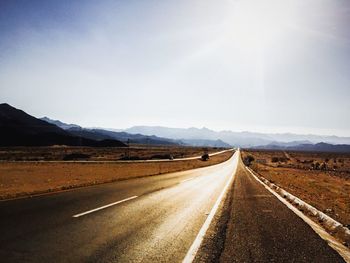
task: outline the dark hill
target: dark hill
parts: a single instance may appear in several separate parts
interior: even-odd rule
[[[54,133],[64,135],[70,135],[63,130],[52,124],[48,124],[48,123],[42,120],[36,118],[28,114],[21,110],[15,108],[5,103],[0,104],[0,124],[1,130],[6,129],[6,131],[10,131],[16,133],[26,134],[31,135],[35,135],[45,133]]]
[[[58,145],[81,146],[86,146],[103,147],[108,146],[115,147],[117,146],[122,147],[127,145],[117,140],[109,140],[97,141],[81,137],[74,136],[57,126],[36,118],[28,114],[5,103],[0,104],[0,146],[43,146]]]
[[[121,131],[112,131],[107,129],[97,128],[84,128],[78,125],[74,124],[68,124],[63,122],[59,120],[53,120],[47,117],[44,117],[40,119],[60,127],[72,135],[86,138],[94,140],[117,140],[121,141],[125,143],[128,141],[135,144],[156,145],[178,145],[185,144],[181,142],[183,141],[159,137],[157,136],[150,136],[139,134],[132,134]]]
[[[299,151],[320,152],[329,152],[346,153],[350,153],[350,145],[344,144],[330,144],[322,142],[320,143],[315,144],[307,143],[298,144],[291,146],[285,146],[289,144],[271,144],[257,147],[253,147],[251,148],[259,149],[278,150]]]
[[[350,145],[342,144],[335,145],[322,142],[321,143],[313,144],[302,144],[297,146],[289,147],[288,146],[288,150],[306,151],[321,152],[331,152],[346,153],[350,153]]]
[[[165,138],[161,138],[156,136],[147,136],[139,134],[131,134],[124,132],[120,132],[110,131],[102,129],[97,129],[75,128],[71,128],[66,130],[72,134],[78,136],[82,136],[88,138],[97,140],[108,139],[116,139],[125,142],[130,141],[128,142],[137,144],[160,145],[179,145],[181,142]]]

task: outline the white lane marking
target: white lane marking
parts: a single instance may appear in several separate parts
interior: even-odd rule
[[[119,201],[102,206],[91,210],[74,215],[72,216],[75,218],[77,218],[85,215],[88,214],[104,209],[121,203],[124,202],[137,198],[139,196],[134,196],[127,198]]]
[[[202,242],[207,230],[208,229],[213,218],[225,194],[228,188],[231,184],[235,176],[237,168],[238,162],[239,151],[236,152],[235,166],[234,170],[230,178],[224,187],[221,193],[213,207],[210,212],[210,213],[207,218],[191,246],[182,262],[184,263],[188,263],[193,262],[193,261]]]
[[[246,168],[252,176],[279,200],[284,204],[298,216],[312,228],[321,238],[327,242],[329,246],[333,248],[345,261],[345,262],[350,263],[350,252],[348,248],[347,248],[339,242],[319,225],[305,215],[290,203],[282,197],[267,185],[263,182],[251,171],[247,168]]]
[[[180,183],[183,183],[188,181],[194,179],[194,177],[192,177],[181,181]]]

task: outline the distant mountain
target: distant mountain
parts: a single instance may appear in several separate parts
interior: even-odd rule
[[[115,129],[111,130],[99,128],[84,128],[78,125],[74,124],[68,124],[58,120],[53,120],[47,117],[44,117],[40,119],[55,125],[65,130],[72,135],[100,141],[100,140],[113,139],[121,141],[125,143],[129,140],[130,143],[140,144],[159,145],[176,145],[183,144],[182,142],[170,139],[154,136],[148,136],[140,134],[131,134]]]
[[[5,103],[0,104],[0,146],[41,146],[60,145],[83,146],[104,146],[119,147],[126,146],[125,144],[117,140],[111,140],[97,141],[81,137],[73,136],[68,132],[51,123],[36,118],[28,114]]]
[[[287,143],[304,141],[313,144],[323,142],[331,144],[350,144],[350,137],[325,136],[315,135],[303,135],[287,133],[281,134],[275,134],[248,132],[219,131],[215,131],[205,128],[189,128],[185,129],[177,128],[172,128],[157,126],[135,126],[123,131],[130,133],[140,133],[146,135],[152,135],[182,140],[190,139],[213,140],[221,140],[226,143],[234,146],[245,147],[253,147],[272,144],[270,143]]]
[[[126,142],[129,140],[130,143],[150,145],[182,145],[204,147],[218,147],[227,148],[232,146],[220,140],[212,140],[190,139],[180,139],[182,140],[175,139],[171,139],[160,137],[153,135],[134,134],[125,132],[118,132],[101,129],[74,128],[73,128],[66,130],[75,135],[98,140],[110,138],[117,139],[121,141]]]
[[[271,134],[248,132],[218,131],[214,131],[207,128],[190,128],[186,129],[157,126],[135,126],[121,131],[98,128],[84,128],[75,124],[67,124],[58,120],[52,120],[47,117],[45,117],[40,120],[21,111],[14,108],[7,104],[1,104],[0,111],[0,124],[2,139],[1,137],[0,145],[21,145],[27,143],[36,145],[40,143],[46,145],[56,144],[79,145],[93,145],[103,140],[112,140],[125,142],[128,140],[133,143],[155,145],[186,145],[197,146],[228,147],[235,146],[247,148],[292,149],[304,148],[307,149],[322,149],[326,148],[332,151],[337,144],[344,145],[337,148],[345,149],[350,142],[350,137],[325,136],[315,135],[303,135],[287,133],[281,134]],[[56,136],[60,135],[60,139],[56,138],[51,138],[53,132]],[[318,143],[324,143],[329,146],[323,145],[319,146]]]
[[[225,148],[229,148],[232,146],[226,143],[221,140],[212,140],[194,139],[181,139],[181,141],[185,144],[193,146],[204,147],[216,147]]]
[[[278,150],[299,151],[323,152],[331,152],[346,153],[350,153],[350,145],[344,144],[337,144],[337,145],[325,143],[321,142],[322,143],[313,144],[307,143],[309,144],[300,144],[291,146],[287,146],[271,144],[263,146],[253,147],[256,149]]]
[[[74,128],[67,129],[67,131],[74,135],[88,138],[97,140],[110,139],[116,139],[125,142],[130,141],[128,142],[138,144],[159,145],[176,145],[183,144],[182,142],[155,136],[147,136],[139,134],[131,134],[124,132],[117,132],[101,129]]]
[[[55,125],[65,130],[72,128],[82,128],[79,125],[71,124],[64,123],[58,120],[53,120],[47,117],[44,117],[39,119]]]
[[[277,148],[282,148],[298,146],[304,144],[313,144],[309,141],[298,141],[286,142],[282,142],[274,141],[262,147]]]
[[[211,130],[207,128],[189,128],[185,129],[179,128],[172,128],[157,126],[135,126],[125,130],[126,132],[131,133],[139,133],[147,135],[153,135],[165,137],[174,139],[183,140],[214,140],[212,141],[220,140],[229,145],[239,146],[243,146],[262,145],[270,143],[272,140],[268,138],[262,137],[257,137],[250,133],[239,133],[228,131],[224,131],[218,132]]]
[[[75,136],[81,136],[87,138],[96,140],[109,139],[116,139],[125,142],[130,141],[130,143],[152,145],[183,145],[205,147],[232,147],[226,143],[221,140],[207,140],[192,138],[194,139],[170,139],[153,135],[145,135],[138,133],[128,133],[124,131],[104,129],[100,128],[82,128],[81,126],[74,124],[67,124],[63,122],[50,119],[46,117],[41,119],[59,126]]]

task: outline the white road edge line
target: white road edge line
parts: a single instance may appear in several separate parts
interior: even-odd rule
[[[324,240],[326,241],[328,245],[336,251],[345,261],[345,262],[350,263],[350,254],[349,250],[332,236],[327,232],[319,225],[305,215],[290,203],[273,190],[267,185],[263,182],[251,171],[246,167],[246,170],[261,184],[270,192],[275,196],[285,205],[304,221],[306,223]]]
[[[183,183],[188,181],[194,179],[194,177],[192,177],[181,181],[180,183]]]
[[[139,196],[133,196],[128,198],[127,198],[119,201],[102,206],[91,210],[74,215],[72,217],[76,218],[95,212],[109,207],[128,201],[136,198]]]
[[[182,262],[185,263],[189,263],[193,262],[194,259],[202,242],[204,237],[217,210],[228,188],[231,184],[232,183],[235,176],[238,164],[239,152],[239,150],[237,150],[235,158],[235,167],[233,172],[230,178],[224,187],[221,193],[213,207],[210,212],[207,218],[191,246]]]

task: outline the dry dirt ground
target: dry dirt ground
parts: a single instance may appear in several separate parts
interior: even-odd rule
[[[350,226],[350,154],[324,153],[300,152],[268,151],[264,150],[245,150],[241,153],[243,159],[250,155],[254,158],[250,166],[253,170],[273,183],[283,188],[292,194],[300,198],[345,225]]]
[[[136,146],[134,145],[129,148],[107,147],[100,148],[92,147],[74,147],[64,146],[42,147],[0,147],[0,161],[44,161],[63,160],[73,154],[86,155],[80,159],[95,161],[111,161],[123,159],[126,155],[133,159],[162,159],[158,157],[162,157],[165,158],[170,155],[176,158],[181,158],[202,155],[204,151],[208,151],[210,153],[219,151],[223,149],[212,147],[208,148],[200,147],[169,146],[165,147],[159,146]]]
[[[15,197],[69,189],[79,187],[140,177],[180,171],[207,166],[219,163],[229,159],[232,155],[234,151],[230,151],[210,157],[209,161],[203,161],[199,159],[191,160],[152,162],[129,162],[125,163],[117,162],[47,162],[43,161],[33,162],[10,162],[4,161],[0,163],[0,199],[6,199]],[[197,151],[194,155],[200,154]]]

